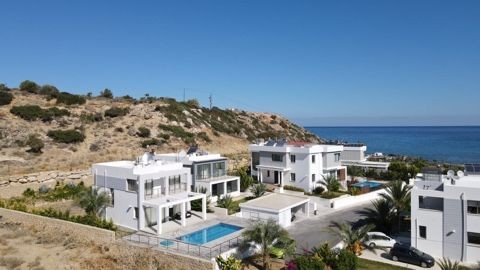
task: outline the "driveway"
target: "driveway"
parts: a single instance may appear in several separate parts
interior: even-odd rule
[[[355,213],[359,210],[361,210],[366,207],[370,207],[371,203],[369,202],[354,207],[337,210],[318,208],[318,215],[293,223],[287,230],[289,231],[291,237],[296,240],[297,248],[297,252],[301,252],[305,249],[310,249],[326,242],[327,242],[332,246],[339,242],[339,238],[327,230],[333,220],[339,223],[348,222],[355,222],[362,218],[359,214]]]

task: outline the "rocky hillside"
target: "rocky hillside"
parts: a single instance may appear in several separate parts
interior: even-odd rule
[[[54,86],[25,85],[23,82],[19,89],[0,89],[0,173],[6,175],[51,170],[64,170],[88,168],[93,162],[123,159],[133,159],[144,151],[147,145],[155,146],[158,152],[179,151],[195,143],[209,151],[222,153],[234,159],[245,159],[248,144],[257,138],[284,137],[290,140],[297,140],[319,142],[319,138],[280,116],[267,113],[256,113],[239,110],[225,110],[215,107],[211,109],[200,106],[196,100],[180,102],[170,98],[146,97],[136,100],[128,96],[114,98],[108,90],[103,92],[101,97],[82,96],[59,92]]]

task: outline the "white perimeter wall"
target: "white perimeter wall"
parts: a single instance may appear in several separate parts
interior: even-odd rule
[[[335,198],[331,200],[332,208],[336,209],[348,207],[357,205],[363,203],[373,201],[377,199],[381,198],[380,194],[385,193],[385,189],[381,189],[379,190],[360,195],[356,196],[351,196],[345,197]]]

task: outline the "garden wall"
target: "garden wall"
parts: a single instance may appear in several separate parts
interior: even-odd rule
[[[331,204],[331,208],[337,209],[352,206],[371,201],[381,198],[380,194],[385,193],[385,189],[381,189],[375,191],[360,195],[354,196],[343,197],[332,199],[330,200]]]
[[[6,176],[0,177],[0,187],[4,186],[8,186],[14,184],[20,184],[39,183],[51,181],[53,182],[55,181],[84,180],[92,175],[90,170],[78,170],[76,171],[67,171],[69,172],[61,171],[50,171],[42,172],[20,175]]]

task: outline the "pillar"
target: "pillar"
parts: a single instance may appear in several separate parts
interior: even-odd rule
[[[144,196],[144,183],[138,176],[137,181],[137,197],[138,217],[138,229],[139,231],[144,229],[145,227],[145,216],[143,204]]]
[[[223,182],[224,191],[223,195],[226,196],[227,194],[227,182]]]
[[[203,196],[202,201],[202,216],[203,220],[207,220],[207,207],[206,196]]]
[[[157,235],[163,234],[162,233],[162,220],[163,208],[159,206],[158,205],[157,212],[158,210],[157,217]]]
[[[181,204],[181,223],[184,228],[186,225],[186,204],[187,203],[183,202]]]
[[[309,217],[310,209],[310,204],[308,201],[306,204],[306,216]]]
[[[258,168],[258,172],[259,182],[262,183],[263,183],[262,169],[260,168]]]

